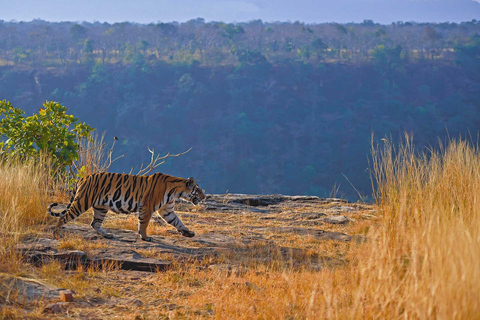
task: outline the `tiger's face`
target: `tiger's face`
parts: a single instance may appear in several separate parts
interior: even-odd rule
[[[193,203],[195,205],[196,205],[205,199],[205,195],[203,190],[197,185],[192,177],[190,177],[187,181],[186,185],[187,189],[183,194],[182,198]]]

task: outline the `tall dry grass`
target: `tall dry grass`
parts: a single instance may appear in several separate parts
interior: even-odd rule
[[[39,161],[32,161],[27,163],[19,161],[0,161],[0,271],[7,271],[18,267],[19,263],[19,258],[15,253],[12,246],[18,241],[21,235],[37,227],[43,223],[47,217],[46,209],[49,199],[49,192],[52,186],[51,179],[51,167],[47,160],[43,159]]]
[[[49,203],[60,198],[65,201],[69,198],[67,194],[68,186],[68,177],[62,173],[56,173],[51,161],[46,156],[41,156],[37,159],[23,160],[10,157],[0,158],[0,272],[4,271],[11,272],[19,269],[22,265],[20,256],[15,253],[14,246],[22,235],[31,231],[38,231],[39,227],[45,222],[48,217],[46,209]],[[107,170],[112,156],[114,144],[108,152],[102,136],[93,134],[91,140],[84,139],[79,142],[81,147],[77,167],[83,167],[83,175]]]
[[[480,317],[480,210],[480,153],[478,148],[464,140],[452,140],[435,151],[416,155],[411,138],[407,135],[403,143],[397,148],[389,141],[385,139],[383,148],[373,147],[373,180],[376,185],[376,196],[382,221],[381,227],[370,234],[371,241],[360,255],[357,270],[358,285],[355,289],[352,314],[369,318],[382,318],[425,319],[429,318],[452,319],[471,319]]]

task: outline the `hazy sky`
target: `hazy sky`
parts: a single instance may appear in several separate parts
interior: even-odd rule
[[[118,22],[127,21],[144,23],[177,21],[181,22],[200,17],[208,21],[240,22],[261,19],[265,21],[301,21],[309,23],[320,22],[360,22],[367,18],[382,23],[390,23],[394,21],[441,22],[448,21],[452,22],[469,21],[473,19],[480,19],[480,0],[0,0],[0,19],[5,20],[29,21],[37,18],[49,21],[83,21]]]

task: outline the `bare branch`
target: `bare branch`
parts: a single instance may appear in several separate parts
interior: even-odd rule
[[[79,150],[78,152],[79,154],[84,153],[90,152],[91,150],[100,149],[104,147],[107,143],[108,142],[103,142],[103,143],[99,145],[95,145],[91,147],[86,149],[87,150]]]
[[[112,160],[112,156],[114,147],[116,142],[119,139],[115,137],[114,136],[114,141],[110,149],[106,160],[104,165],[103,166],[99,171],[102,172],[107,172],[108,170],[115,161],[125,156],[125,154],[119,156]]]
[[[69,167],[72,177],[75,177],[83,166],[85,166],[84,174],[90,174],[98,172],[108,172],[112,164],[126,155],[124,154],[113,158],[114,147],[118,138],[114,136],[114,140],[107,153],[105,151],[107,143],[103,141],[103,136],[99,139],[95,136],[92,140],[81,144],[81,150],[79,151],[80,159],[78,162],[73,162],[71,166]],[[173,155],[169,152],[165,155],[156,155],[154,149],[147,148],[151,155],[150,158],[150,163],[146,165],[142,164],[140,169],[136,175],[142,175],[147,174],[162,164],[164,164],[167,158],[174,157],[178,157],[187,153],[194,147],[190,147],[189,149],[183,152]],[[132,167],[129,174],[133,174],[133,169]]]
[[[183,152],[173,155],[169,152],[165,155],[163,156],[157,155],[155,158],[155,154],[154,149],[152,149],[148,148],[148,150],[151,154],[151,160],[149,164],[144,167],[144,164],[142,164],[140,169],[137,174],[138,175],[144,175],[150,172],[157,167],[166,162],[165,158],[166,159],[170,157],[178,157],[187,153],[192,150],[193,147],[190,147],[189,149]],[[133,169],[130,171],[130,175],[132,173]]]

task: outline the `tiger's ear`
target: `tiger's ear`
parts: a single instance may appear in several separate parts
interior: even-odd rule
[[[186,187],[187,185],[187,187],[191,187],[195,182],[193,177],[191,177],[187,179]]]

